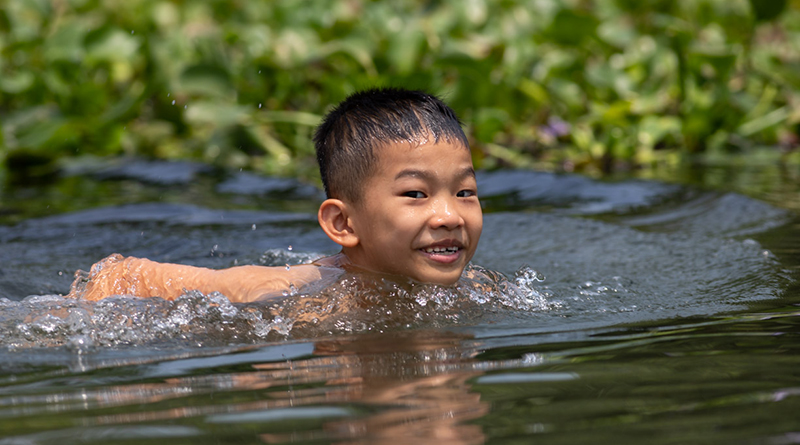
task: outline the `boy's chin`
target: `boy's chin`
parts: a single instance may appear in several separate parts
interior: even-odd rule
[[[463,269],[459,269],[458,272],[442,273],[430,273],[420,274],[410,277],[415,281],[427,284],[433,284],[445,286],[453,286],[460,279]]]
[[[394,282],[411,284],[415,283],[422,284],[429,284],[445,286],[454,286],[460,278],[463,270],[459,270],[457,274],[455,272],[451,273],[415,273],[417,274],[382,272],[355,267],[350,269],[366,277],[369,276],[379,279],[387,279]]]

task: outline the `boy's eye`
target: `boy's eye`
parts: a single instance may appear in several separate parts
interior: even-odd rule
[[[473,190],[462,190],[457,193],[457,197],[463,198],[476,196],[478,194]]]
[[[420,191],[408,191],[403,193],[403,196],[412,198],[416,199],[420,199],[425,197],[424,193]]]

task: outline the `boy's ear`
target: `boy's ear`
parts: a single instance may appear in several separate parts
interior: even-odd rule
[[[350,207],[343,201],[336,199],[326,199],[320,206],[318,213],[318,220],[321,227],[326,234],[335,242],[343,247],[349,248],[354,247],[358,244],[359,240],[352,225],[350,217]]]

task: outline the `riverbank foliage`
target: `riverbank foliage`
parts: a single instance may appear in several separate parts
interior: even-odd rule
[[[179,0],[6,0],[0,11],[0,159],[6,173],[46,174],[62,160],[84,155],[131,155],[169,159],[196,159],[228,167],[250,168],[272,174],[315,177],[311,132],[328,107],[358,89],[375,85],[423,88],[443,96],[462,117],[479,167],[516,166],[604,172],[631,167],[648,168],[696,153],[746,153],[760,145],[788,152],[797,145],[800,116],[800,0],[410,0],[405,2],[284,0]]]

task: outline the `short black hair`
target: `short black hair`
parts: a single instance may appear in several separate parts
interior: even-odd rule
[[[317,129],[314,138],[318,163],[325,192],[328,198],[344,199],[354,203],[360,200],[363,184],[371,175],[376,158],[375,149],[392,142],[407,142],[421,144],[424,140],[433,139],[436,144],[442,139],[451,142],[459,142],[469,150],[469,145],[455,112],[437,97],[421,91],[396,88],[376,88],[355,93],[348,97],[327,114]]]

